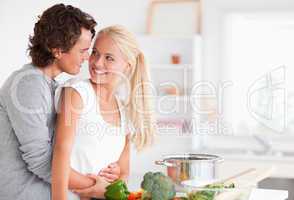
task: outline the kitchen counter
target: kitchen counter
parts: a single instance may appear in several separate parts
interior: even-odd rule
[[[150,171],[158,171],[165,172],[166,168],[154,164],[154,160],[162,160],[163,155],[170,154],[177,154],[187,152],[194,152],[201,153],[201,151],[191,151],[191,138],[182,136],[176,137],[162,135],[160,135],[155,142],[157,142],[152,147],[144,151],[139,153],[135,153],[135,150],[131,151],[131,167],[130,171],[133,173],[130,177],[129,188],[131,191],[135,191],[140,188],[140,184],[143,178],[144,173]],[[225,162],[221,164],[217,173],[219,178],[225,178],[231,176],[249,168],[253,167],[257,169],[262,168],[272,167],[272,163],[269,157],[256,156],[244,154],[237,155],[236,158],[234,155],[222,154],[219,152],[212,152],[212,153],[223,156],[225,158]],[[256,189],[252,191],[250,200],[286,200],[288,197],[288,192],[284,190],[272,190]],[[288,166],[282,167],[279,166],[284,163],[283,159],[279,160],[274,160],[274,164],[277,170],[274,170],[273,177],[289,177],[289,173],[293,172],[292,167],[293,169],[294,158],[293,161],[289,157],[285,164]],[[250,161],[254,158],[253,162]]]
[[[276,190],[258,189],[254,189],[252,192],[249,200],[286,200],[288,197],[288,192],[283,190]],[[135,191],[139,189],[140,188],[140,184],[143,178],[143,175],[145,174],[141,174],[135,173],[137,174],[131,174],[129,180],[128,184],[128,188],[132,191]]]
[[[251,200],[265,200],[263,199],[270,200],[286,200],[288,197],[288,192],[283,190],[272,190],[258,189],[254,189],[251,194],[250,199]]]

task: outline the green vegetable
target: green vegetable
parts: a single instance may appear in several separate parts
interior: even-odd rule
[[[217,194],[218,190],[230,188],[234,188],[236,186],[233,183],[229,185],[219,184],[211,184],[204,187],[208,189],[208,190],[197,191],[191,192],[188,195],[188,199],[191,200],[213,200],[215,195]],[[215,188],[216,190],[214,190]]]
[[[141,187],[144,191],[142,197],[143,200],[151,200],[149,199],[156,200],[167,200],[171,199],[176,196],[175,187],[171,179],[163,174],[164,173],[159,172],[151,173],[153,172],[149,172],[144,175],[144,176],[143,180],[141,184]]]
[[[113,183],[106,187],[106,193],[105,191],[104,195],[106,199],[107,200],[127,200],[130,192],[128,190],[127,186],[124,181],[120,180],[117,180],[117,181]]]

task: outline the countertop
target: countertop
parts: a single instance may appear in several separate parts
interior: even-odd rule
[[[283,190],[276,190],[258,189],[254,189],[251,194],[250,199],[251,200],[282,200],[286,200],[288,197],[288,192]]]
[[[253,189],[249,200],[286,200],[288,197],[288,191],[282,190],[277,190],[259,189]],[[139,189],[140,188],[140,184],[143,178],[143,174],[135,173],[137,174],[131,174],[129,178],[128,184],[128,188],[132,191],[135,191]]]

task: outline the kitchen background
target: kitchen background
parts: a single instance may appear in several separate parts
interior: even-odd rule
[[[200,7],[184,6],[191,1],[179,1],[168,8],[161,4],[151,10],[151,0],[110,0],[104,1],[86,0],[56,1],[50,0],[36,1],[30,0],[22,1],[0,0],[1,45],[0,52],[1,67],[0,84],[4,82],[10,73],[29,61],[26,52],[28,41],[38,14],[51,5],[61,2],[77,6],[95,16],[99,29],[107,25],[118,24],[124,25],[136,34],[149,62],[156,96],[155,101],[159,131],[155,144],[151,148],[139,153],[132,151],[132,173],[153,170],[165,170],[161,167],[155,165],[154,161],[162,158],[164,154],[189,152],[198,153],[211,153],[225,157],[225,162],[221,164],[218,172],[221,177],[252,167],[261,168],[276,167],[272,176],[260,183],[258,187],[289,190],[290,195],[289,199],[293,200],[294,176],[294,139],[293,135],[294,127],[294,56],[294,1],[290,0],[202,0]],[[87,63],[81,71],[81,76],[87,76]],[[63,80],[68,77],[64,75],[59,80]]]

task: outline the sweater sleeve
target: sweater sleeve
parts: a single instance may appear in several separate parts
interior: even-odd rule
[[[50,135],[48,123],[48,115],[52,114],[51,106],[52,102],[52,95],[48,83],[40,76],[32,75],[30,76],[26,76],[18,79],[16,78],[10,88],[10,92],[7,98],[6,107],[8,115],[14,131],[19,143],[19,148],[22,153],[22,158],[27,165],[27,169],[40,178],[49,183],[51,182],[51,170],[52,148],[52,141]]]

